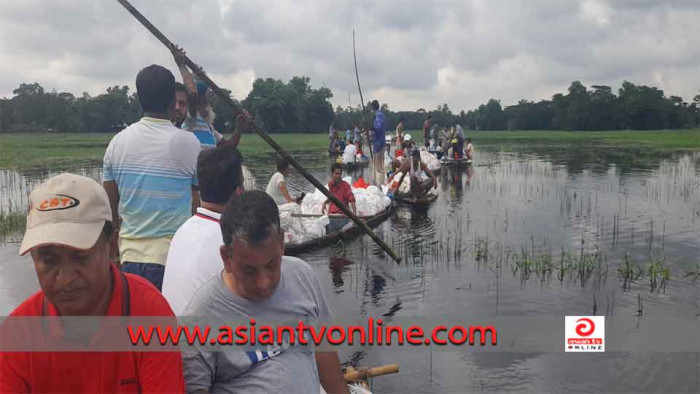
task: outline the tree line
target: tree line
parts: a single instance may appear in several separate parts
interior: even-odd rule
[[[402,117],[407,129],[420,129],[426,117],[430,115],[434,124],[445,127],[455,121],[467,129],[478,130],[611,130],[624,129],[643,130],[695,128],[700,120],[700,95],[695,96],[691,104],[676,96],[665,97],[663,90],[653,87],[624,82],[616,95],[610,86],[594,85],[589,88],[574,80],[566,94],[555,94],[552,99],[535,102],[522,100],[515,105],[502,107],[499,100],[493,99],[475,109],[453,113],[446,103],[433,110],[392,111],[387,103],[382,103],[382,109],[386,116],[387,126],[392,130]],[[110,86],[105,92],[94,97],[86,93],[78,97],[66,92],[47,92],[39,83],[22,83],[13,93],[13,97],[0,99],[0,132],[41,131],[66,132],[116,132],[139,119],[141,113],[137,95],[126,86]],[[331,122],[340,130],[363,122],[362,105],[333,108],[330,101],[334,94],[327,87],[313,88],[308,77],[296,76],[287,82],[271,78],[255,80],[251,92],[239,103],[250,112],[262,127],[271,133],[312,132],[326,132]],[[213,96],[211,102],[216,116],[215,127],[222,132],[230,131],[235,123],[232,110],[217,96]],[[370,123],[372,118],[368,104],[363,121]]]

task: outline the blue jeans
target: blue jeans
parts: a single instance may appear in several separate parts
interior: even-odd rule
[[[160,291],[162,291],[162,287],[164,274],[165,265],[151,263],[129,262],[124,262],[122,266],[122,271],[140,276],[148,280]]]
[[[348,218],[330,218],[330,222],[326,227],[326,234],[329,234],[340,230],[351,220]]]

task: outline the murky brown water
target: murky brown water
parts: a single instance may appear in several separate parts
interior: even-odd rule
[[[300,256],[314,266],[336,316],[383,316],[386,320],[444,316],[469,324],[483,323],[493,316],[542,319],[542,330],[563,338],[562,328],[548,323],[568,315],[605,315],[619,326],[628,327],[630,341],[645,342],[645,326],[674,319],[698,325],[700,287],[696,273],[700,262],[700,153],[660,152],[647,149],[611,149],[592,145],[564,146],[553,144],[520,144],[504,152],[497,146],[480,146],[474,165],[465,171],[442,170],[438,200],[426,210],[402,208],[376,230],[405,260],[399,265],[385,259],[367,237],[345,244],[343,259],[335,259],[342,248],[326,249]],[[467,347],[456,351],[432,351],[427,348],[374,348],[341,351],[341,360],[367,365],[401,363],[401,374],[374,379],[375,392],[471,392],[475,391],[588,392],[699,392],[699,355],[693,348],[683,352],[650,352],[642,345],[602,354],[565,354],[557,347],[528,352],[476,351]],[[30,261],[16,257],[18,245],[17,219],[26,208],[26,193],[51,173],[0,172],[1,224],[0,269],[0,312],[5,315],[37,287]],[[272,156],[245,159],[263,189],[274,168]],[[300,161],[324,181],[327,177],[325,154],[299,154]],[[85,164],[69,170],[99,179],[99,168]],[[290,181],[292,191],[309,190],[309,184],[296,174]],[[641,317],[638,312],[640,299],[644,302]]]

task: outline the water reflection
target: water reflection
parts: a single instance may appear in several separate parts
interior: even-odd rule
[[[656,151],[640,147],[605,148],[594,145],[548,144],[515,145],[506,151],[498,146],[480,146],[477,161],[465,168],[443,168],[439,178],[439,199],[422,211],[399,205],[391,218],[374,230],[404,259],[399,265],[386,258],[381,249],[365,236],[346,243],[343,248],[317,250],[301,257],[314,266],[335,316],[370,316],[392,318],[415,316],[447,316],[465,321],[478,316],[555,316],[592,313],[634,317],[637,312],[639,296],[645,301],[642,323],[699,314],[697,276],[687,275],[700,264],[700,153]],[[688,355],[604,355],[593,359],[549,354],[477,354],[410,349],[367,349],[341,354],[342,359],[354,364],[371,365],[401,362],[402,374],[374,380],[377,392],[445,392],[483,390],[567,391],[697,391],[697,362]],[[28,191],[51,173],[17,173],[0,171],[0,238],[12,242],[19,241]],[[37,286],[30,267],[16,257],[16,243],[1,247],[0,302],[7,312]],[[322,152],[306,152],[294,156],[323,183],[329,178],[328,163]],[[262,188],[275,170],[272,154],[244,158]],[[670,281],[663,290],[650,287],[649,268],[654,263],[670,271]],[[287,179],[293,194],[312,191],[312,186],[297,173]],[[624,260],[635,261],[644,272],[643,276],[626,284]],[[70,170],[99,179],[99,166],[79,166]],[[352,173],[353,178],[372,176],[369,168]],[[582,369],[601,377],[596,380],[580,378]]]

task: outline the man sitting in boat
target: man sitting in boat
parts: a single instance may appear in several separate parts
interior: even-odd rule
[[[329,192],[354,213],[356,212],[355,202],[355,198],[350,185],[346,182],[342,180],[343,166],[338,163],[334,163],[331,167],[332,177],[328,185]],[[344,227],[350,220],[346,217],[331,217],[330,222],[326,228],[328,234],[338,231]],[[343,214],[339,207],[328,199],[323,204],[322,213],[332,215]],[[330,208],[327,209],[328,204],[330,204]]]
[[[430,190],[437,187],[437,180],[432,171],[430,171],[425,163],[420,160],[420,150],[412,150],[412,160],[406,161],[398,168],[398,172],[393,174],[389,180],[389,185],[391,185],[397,174],[399,172],[408,176],[410,180],[410,192],[413,202],[425,197]],[[432,182],[424,182],[429,178]]]
[[[357,148],[352,139],[349,139],[347,145],[344,150],[342,158],[344,164],[354,163],[356,162]]]
[[[291,175],[291,170],[289,162],[282,157],[277,157],[277,172],[273,174],[266,188],[266,193],[270,195],[278,206],[280,205],[297,201],[292,198],[286,185],[285,177]]]
[[[258,322],[296,326],[301,319],[310,323],[327,324],[331,318],[329,307],[314,271],[306,262],[293,257],[283,256],[284,244],[278,207],[270,196],[261,191],[250,191],[234,197],[225,207],[221,217],[221,228],[223,244],[219,247],[223,270],[199,289],[186,309],[185,316],[207,316],[211,319],[247,325],[252,317]],[[337,352],[317,352],[313,348],[291,341],[283,335],[283,342],[272,345],[253,343],[243,349],[189,349],[184,354],[184,373],[187,392],[270,393],[319,393],[319,383],[327,393],[348,393],[343,377]]]
[[[465,155],[468,160],[472,160],[474,156],[474,148],[473,146],[470,138],[467,138],[466,141],[466,146],[464,152]]]
[[[25,235],[19,250],[21,256],[30,253],[41,290],[28,298],[9,315],[14,317],[51,316],[53,320],[24,325],[24,329],[3,331],[3,340],[14,343],[14,336],[37,349],[53,345],[58,347],[73,346],[71,352],[0,352],[0,392],[17,393],[56,392],[70,393],[93,392],[183,392],[184,386],[181,355],[179,351],[82,352],[77,349],[97,348],[114,342],[113,332],[108,329],[86,336],[82,329],[57,317],[89,317],[93,319],[104,316],[161,316],[176,321],[168,302],[150,282],[136,275],[121,272],[111,260],[117,250],[117,227],[114,223],[109,199],[103,187],[92,179],[72,174],[65,173],[50,179],[33,190],[29,197],[29,210]],[[84,339],[90,340],[90,346],[85,346]]]

